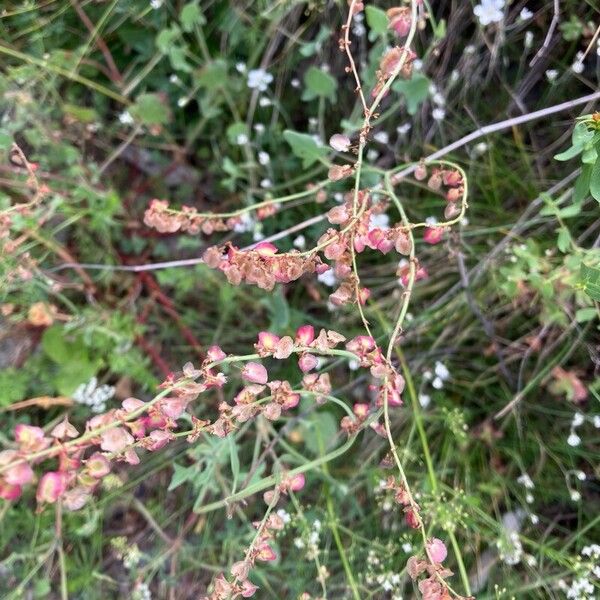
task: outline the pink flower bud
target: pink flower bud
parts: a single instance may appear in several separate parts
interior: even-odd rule
[[[261,242],[252,249],[256,252],[261,256],[266,257],[274,256],[278,251],[277,247],[273,244],[269,242]]]
[[[266,384],[268,380],[268,374],[266,368],[262,364],[254,362],[248,362],[244,367],[242,371],[242,376],[244,379],[253,383]]]
[[[436,244],[440,242],[444,234],[445,228],[441,227],[429,227],[425,229],[423,237],[424,241],[429,244]]]
[[[128,431],[121,427],[118,427],[107,430],[101,434],[101,449],[108,452],[117,453],[121,452],[134,443],[134,439]]]
[[[63,495],[66,490],[67,482],[67,477],[66,473],[60,472],[47,472],[42,477],[39,482],[36,494],[36,499],[38,503],[54,503]]]
[[[231,574],[235,577],[240,580],[246,580],[249,574],[250,568],[250,563],[244,560],[243,561],[239,561],[233,564],[230,570]]]
[[[432,561],[436,563],[442,563],[446,559],[447,555],[447,549],[443,541],[437,538],[432,538],[427,544],[427,551]]]
[[[0,498],[8,501],[12,501],[17,499],[21,496],[22,492],[22,487],[19,485],[10,484],[0,478]]]
[[[313,341],[315,337],[314,327],[311,325],[304,325],[299,327],[296,333],[296,344],[303,346],[309,346]]]
[[[350,148],[351,142],[349,138],[345,135],[341,134],[335,134],[331,136],[329,142],[330,146],[335,150],[341,152],[346,152]]]
[[[212,345],[214,346],[209,347],[207,351],[207,357],[211,362],[215,362],[223,360],[226,356],[225,352],[217,345]]]
[[[345,206],[336,206],[329,210],[327,214],[327,218],[330,223],[335,224],[341,224],[345,222],[349,219],[349,215],[347,210]]]
[[[272,402],[267,404],[264,408],[263,413],[266,418],[272,421],[277,420],[281,415],[282,407],[275,402]]]
[[[100,479],[107,475],[110,471],[110,464],[107,458],[103,454],[96,452],[89,457],[86,462],[86,467],[87,471],[90,475],[96,479]]]
[[[7,483],[11,485],[20,486],[26,485],[32,481],[34,477],[34,473],[30,465],[26,462],[20,462],[11,467],[4,473],[4,477]]]
[[[157,430],[153,430],[149,435],[144,441],[144,447],[151,451],[156,451],[162,448],[170,441],[174,438],[173,434],[169,431]]]
[[[125,450],[124,454],[124,458],[127,463],[131,465],[136,465],[140,463],[140,460],[134,449],[130,447]]]
[[[420,164],[415,168],[414,175],[415,179],[419,181],[420,181],[424,180],[427,176],[427,170],[424,164]]]
[[[301,371],[305,373],[310,371],[317,367],[319,363],[318,358],[311,354],[303,353],[298,362],[299,367]]]
[[[295,475],[291,477],[288,483],[289,489],[294,492],[300,491],[305,485],[305,477],[303,473]]]

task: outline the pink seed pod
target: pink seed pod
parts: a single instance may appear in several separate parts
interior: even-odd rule
[[[303,346],[309,346],[314,340],[315,336],[314,327],[311,325],[302,325],[296,332],[296,344]]]
[[[421,181],[425,179],[427,176],[427,170],[424,164],[421,163],[416,167],[414,172],[414,176],[417,181]]]
[[[243,560],[237,562],[233,564],[230,570],[232,575],[240,580],[244,580],[248,578],[251,564],[247,561]]]
[[[17,500],[21,496],[22,492],[22,487],[19,485],[10,484],[0,478],[0,498],[9,501]]]
[[[79,435],[77,429],[65,418],[63,421],[53,428],[50,435],[58,439],[74,438]]]
[[[446,229],[442,227],[427,227],[424,232],[423,239],[427,243],[433,245],[439,243],[441,240]]]
[[[427,551],[432,561],[436,563],[442,563],[446,559],[447,555],[447,549],[443,541],[437,538],[434,538],[427,542]]]
[[[65,492],[63,496],[63,505],[70,511],[75,511],[80,509],[86,504],[89,499],[91,495],[89,491],[82,487],[77,487],[72,489]]]
[[[45,438],[44,431],[39,427],[22,424],[15,425],[14,433],[15,439],[19,445],[21,450],[26,451],[34,451],[42,449],[48,446],[51,439]]]
[[[60,472],[47,472],[42,477],[39,482],[36,494],[36,499],[38,503],[54,503],[63,495],[66,490],[67,482],[67,477],[66,473]]]
[[[275,351],[273,354],[274,358],[279,359],[284,359],[289,357],[292,353],[294,349],[294,343],[293,339],[289,336],[285,336],[279,340],[276,346]]]
[[[364,419],[368,416],[369,410],[369,405],[366,403],[355,403],[353,406],[353,413],[360,419]]]
[[[335,134],[331,136],[329,142],[330,146],[335,150],[341,152],[345,152],[349,150],[351,143],[350,139],[346,135],[340,134]]]
[[[242,581],[242,589],[241,593],[242,597],[247,598],[252,597],[259,588],[254,584],[248,580]]]
[[[209,347],[207,351],[207,357],[211,362],[215,362],[223,360],[226,356],[225,352],[217,345],[212,345],[214,346]]]
[[[138,409],[144,406],[146,404],[137,398],[129,397],[122,401],[122,408],[128,413],[133,412]]]
[[[289,489],[294,492],[300,491],[305,485],[305,478],[304,474],[300,473],[291,477],[288,483]]]
[[[349,215],[347,210],[345,206],[336,206],[328,211],[327,216],[328,221],[332,224],[341,224],[345,222],[349,219]]]
[[[96,479],[100,479],[106,476],[110,471],[110,463],[106,457],[102,453],[96,452],[89,457],[86,462],[86,467],[87,471],[92,477]]]
[[[273,244],[269,242],[260,242],[252,249],[261,256],[266,257],[274,256],[278,252],[278,248]]]
[[[265,331],[261,331],[258,335],[258,341],[255,346],[259,353],[270,354],[274,352],[280,339],[279,337],[273,333]]]
[[[121,427],[118,427],[107,430],[101,434],[101,442],[100,446],[102,450],[114,453],[120,453],[126,448],[134,443],[134,439],[128,431]]]
[[[242,370],[242,376],[244,379],[253,383],[266,384],[268,380],[268,374],[266,368],[262,364],[254,362],[248,362]]]
[[[34,477],[34,473],[30,465],[26,462],[20,462],[9,468],[4,474],[4,479],[9,485],[18,486],[22,486],[31,483]]]
[[[300,358],[298,362],[299,367],[301,371],[305,373],[310,371],[317,367],[318,363],[318,358],[311,354],[305,353]]]
[[[265,542],[259,545],[257,549],[257,553],[256,558],[258,560],[267,562],[276,560],[277,557],[273,549]]]

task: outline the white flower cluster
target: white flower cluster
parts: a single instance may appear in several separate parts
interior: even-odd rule
[[[98,386],[98,382],[96,377],[92,377],[88,383],[82,384],[77,388],[72,397],[75,402],[91,407],[92,412],[99,413],[106,411],[106,403],[115,395],[115,388],[111,386],[105,385]]]
[[[573,447],[579,446],[581,442],[581,438],[576,431],[577,428],[584,424],[585,420],[584,415],[580,412],[576,412],[573,417],[571,424],[571,429],[570,434],[567,440],[568,444]]]
[[[508,565],[513,566],[521,562],[523,555],[523,549],[519,538],[519,534],[515,531],[512,531],[505,537],[497,541],[497,545],[499,552],[500,559]]]
[[[273,80],[273,76],[264,69],[253,69],[248,71],[247,78],[247,86],[251,89],[257,89],[263,92],[267,90],[268,86]]]
[[[565,594],[568,599],[573,600],[596,600],[596,587],[590,579],[596,580],[600,578],[600,544],[591,544],[581,549],[580,556],[581,562],[579,576],[568,585],[564,580],[559,580],[558,586]]]
[[[298,537],[294,539],[294,545],[299,549],[306,549],[306,556],[309,560],[313,560],[319,555],[319,549],[320,535],[322,527],[321,521],[319,519],[315,519],[312,524],[312,526],[303,537]]]

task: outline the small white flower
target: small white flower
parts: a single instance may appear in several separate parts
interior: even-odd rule
[[[579,491],[575,490],[571,490],[570,495],[570,497],[573,502],[577,502],[580,501],[581,497],[581,495]]]
[[[343,193],[339,192],[336,192],[333,197],[336,202],[341,203],[344,201],[344,197]]]
[[[270,161],[270,155],[266,152],[261,150],[258,154],[258,160],[261,165],[267,165]]]
[[[487,151],[488,147],[487,143],[483,142],[480,142],[474,146],[474,152],[476,155],[480,155],[485,153]]]
[[[415,59],[412,64],[413,68],[418,71],[421,71],[423,67],[423,61],[419,59]]]
[[[425,219],[425,223],[429,226],[434,226],[438,223],[438,219],[434,216],[430,216]]]
[[[475,53],[476,51],[476,47],[473,45],[467,45],[464,49],[464,53],[467,55],[471,55]]]
[[[517,478],[517,483],[521,484],[522,485],[527,489],[532,489],[535,487],[533,482],[530,477],[527,473],[523,473],[522,475]]]
[[[273,76],[264,69],[253,69],[248,72],[247,80],[247,84],[250,89],[257,89],[263,92],[267,90],[268,86],[273,80]]]
[[[528,504],[532,504],[534,501],[534,497],[531,493],[527,493],[525,499]]]
[[[236,70],[240,73],[242,73],[246,72],[247,66],[246,68],[246,64],[242,62],[238,62],[235,66]]]
[[[440,107],[436,107],[436,108],[432,110],[432,118],[437,121],[441,121],[445,118],[446,114],[445,110],[444,109]]]
[[[150,2],[150,6],[152,9],[157,10],[162,7],[163,1],[161,0],[151,0]]]
[[[429,395],[425,394],[419,394],[418,398],[420,404],[422,408],[427,408],[429,405],[431,401],[431,397]]]
[[[402,547],[403,551],[407,553],[412,552],[413,547],[412,546],[410,543],[406,542],[405,541],[402,545]]]
[[[430,370],[427,370],[423,372],[423,379],[426,381],[430,381],[432,378],[432,374]]]
[[[595,428],[600,428],[600,415],[595,415],[593,418],[593,424]]]
[[[301,250],[303,250],[306,246],[306,240],[305,236],[301,234],[296,237],[293,241],[293,245],[297,248]]]
[[[389,140],[389,137],[386,131],[378,131],[373,137],[374,140],[382,144],[388,144]]]
[[[249,139],[247,135],[242,133],[243,134],[238,134],[235,139],[237,145],[244,145],[248,143]]]
[[[265,178],[261,180],[260,185],[262,188],[266,189],[272,187],[272,183],[270,179],[266,178]]]
[[[405,136],[410,130],[411,129],[411,125],[410,123],[406,123],[401,125],[396,128],[397,133],[401,136]]]
[[[265,129],[265,126],[261,123],[256,123],[254,126],[254,130],[259,134],[260,134],[264,133]]]
[[[519,20],[523,21],[531,19],[533,17],[533,13],[526,7],[524,7],[521,11],[519,15]]]
[[[354,371],[359,369],[360,365],[359,361],[355,359],[350,359],[348,362],[348,366],[350,370]]]
[[[546,77],[549,82],[553,82],[557,79],[558,75],[558,70],[554,69],[550,69],[545,71],[545,73]]]
[[[301,84],[300,80],[297,78],[295,78],[291,80],[291,86],[295,88],[299,88]]]
[[[434,369],[435,374],[443,380],[446,380],[450,378],[450,374],[448,369],[447,368],[442,362],[438,361],[436,361]]]
[[[441,107],[445,105],[446,101],[445,97],[439,92],[436,92],[432,97],[432,101],[437,105]]]
[[[533,32],[528,30],[525,33],[524,44],[525,48],[531,48],[533,44],[534,36]]]
[[[585,419],[583,414],[580,412],[576,412],[573,416],[572,423],[572,427],[575,428],[580,426],[584,423]]]
[[[291,515],[284,509],[278,509],[276,513],[282,520],[285,524],[288,524],[291,520]]]
[[[432,385],[435,389],[439,390],[443,388],[443,380],[439,377],[435,377],[432,382]]]
[[[474,13],[478,20],[480,25],[484,27],[493,23],[497,23],[502,21],[504,17],[503,9],[505,4],[505,0],[481,0],[481,4],[476,5],[474,8]]]
[[[178,107],[185,107],[189,102],[189,98],[185,97],[180,97],[177,102]]]
[[[118,117],[121,124],[127,125],[131,124],[135,121],[134,120],[132,116],[129,112],[130,111],[124,110]]]
[[[573,431],[572,431],[567,440],[567,442],[570,446],[575,447],[581,444],[581,438]]]
[[[539,517],[536,515],[531,513],[530,518],[531,523],[535,525],[539,523]]]
[[[242,233],[252,231],[256,225],[256,220],[248,213],[243,213],[240,217],[240,221],[234,225],[233,230],[238,233]]]
[[[578,75],[583,72],[583,60],[584,56],[583,52],[578,52],[575,56],[575,60],[571,66],[571,71],[572,71]]]
[[[586,479],[586,473],[580,470],[576,472],[576,476],[578,480],[583,481],[587,480]]]
[[[317,280],[329,287],[333,287],[337,284],[337,279],[333,269],[329,269],[323,273],[322,273],[317,276]]]
[[[180,81],[179,77],[175,74],[171,74],[169,78],[169,81],[174,84],[180,83]]]
[[[264,96],[262,96],[259,98],[259,102],[258,102],[260,107],[266,107],[272,105],[272,101],[268,98]]]

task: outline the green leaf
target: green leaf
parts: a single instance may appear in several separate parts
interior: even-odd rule
[[[576,181],[574,187],[573,202],[576,204],[580,204],[587,196],[589,192],[590,186],[590,180],[592,172],[592,165],[583,165],[581,172]]]
[[[597,317],[597,311],[595,307],[586,307],[577,310],[575,314],[576,322],[581,323],[591,321]]]
[[[8,150],[11,148],[13,141],[13,137],[9,134],[4,132],[0,132],[0,150]]]
[[[165,103],[158,94],[152,93],[146,93],[138,96],[135,102],[130,108],[130,112],[132,116],[142,123],[149,126],[154,125],[164,125],[169,122],[170,116],[169,110]]]
[[[600,202],[600,159],[597,159],[591,169],[590,175],[589,190],[593,198]]]
[[[581,286],[584,292],[595,301],[600,301],[600,267],[582,264],[580,272]]]
[[[207,64],[200,72],[197,78],[197,85],[212,91],[222,88],[226,85],[227,79],[227,65],[225,61],[221,60],[216,60]]]
[[[192,72],[192,68],[187,62],[186,57],[186,53],[184,48],[179,46],[172,46],[169,51],[169,58],[171,65],[174,70],[188,73]]]
[[[332,443],[336,438],[337,428],[338,423],[334,416],[330,413],[321,411],[312,415],[303,425],[305,445],[307,449],[316,455],[320,455],[331,449]]]
[[[176,488],[186,482],[194,479],[195,474],[197,471],[197,465],[195,464],[187,467],[174,463],[174,470],[168,488],[168,492]]]
[[[560,228],[557,241],[557,246],[559,250],[563,253],[567,251],[570,245],[571,237],[568,229],[564,228]]]
[[[71,117],[82,123],[92,123],[98,119],[98,113],[92,108],[70,104],[67,103],[62,106],[65,113]]]
[[[407,107],[407,111],[411,115],[415,114],[420,104],[428,98],[431,81],[425,75],[415,72],[410,80],[400,80],[393,84],[392,88],[396,91],[404,95]]]
[[[156,38],[156,44],[160,52],[165,55],[169,54],[170,50],[174,43],[180,36],[181,32],[177,26],[174,25],[170,28],[161,30]]]
[[[583,145],[573,145],[563,152],[555,155],[554,159],[558,161],[567,161],[581,153],[583,150]]]
[[[597,161],[598,155],[597,149],[593,147],[586,147],[583,152],[581,160],[583,164],[589,164],[593,165]]]
[[[180,19],[183,30],[187,32],[192,31],[195,25],[204,25],[206,21],[200,10],[198,4],[195,0],[194,2],[190,2],[183,7],[180,14]]]
[[[302,159],[302,164],[303,168],[309,167],[321,158],[325,157],[328,153],[328,149],[324,146],[319,145],[311,136],[286,129],[283,133],[283,137],[290,146],[294,155]]]
[[[369,5],[365,10],[367,23],[371,31],[372,31],[379,35],[385,35],[388,29],[389,21],[385,11],[377,7]]]
[[[324,97],[333,102],[335,99],[335,93],[337,89],[337,83],[336,79],[326,72],[312,65],[305,73],[304,78],[305,89],[302,96],[302,100],[311,100],[317,97]]]

